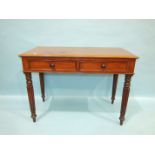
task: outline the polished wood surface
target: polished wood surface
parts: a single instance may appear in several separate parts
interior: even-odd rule
[[[128,99],[130,91],[130,84],[132,75],[128,74],[126,74],[125,77],[124,85],[122,99],[121,108],[120,115],[120,119],[119,117],[120,121],[120,125],[122,125],[124,120],[125,120],[125,114],[128,101]]]
[[[134,58],[58,58],[60,57],[56,58],[48,57],[47,58],[43,57],[22,57],[23,62],[23,66],[24,72],[41,72],[68,73],[76,72],[87,73],[93,73],[116,74],[133,74],[134,70],[135,63],[136,59]]]
[[[112,101],[112,105],[114,103],[116,92],[118,79],[118,74],[114,74],[113,76],[113,80],[112,93],[112,99],[111,97]]]
[[[31,73],[25,73],[27,88],[28,96],[31,113],[31,116],[33,120],[33,122],[36,122],[36,111],[35,104],[34,93],[32,80]]]
[[[19,55],[22,57],[84,57],[89,58],[87,57],[98,58],[138,58],[137,56],[126,50],[121,48],[115,48],[91,47],[37,47],[33,49],[22,54]]]
[[[45,100],[45,92],[44,79],[44,73],[39,73],[40,84],[42,97],[43,103]]]
[[[138,57],[131,53],[123,49],[119,48],[87,48],[81,47],[83,48],[77,47],[38,47],[31,50],[20,55],[22,59],[23,69],[24,74],[25,72],[27,87],[28,95],[30,106],[31,116],[34,122],[36,121],[36,117],[35,104],[33,86],[31,76],[31,72],[38,72],[40,81],[41,91],[43,102],[45,99],[44,76],[44,73],[80,73],[103,74],[114,74],[113,77],[112,96],[111,98],[113,103],[115,99],[116,89],[117,88],[118,74],[125,74],[125,79],[122,98],[120,117],[120,125],[122,125],[125,118],[125,114],[130,90],[130,84],[131,78],[134,73],[135,63]]]

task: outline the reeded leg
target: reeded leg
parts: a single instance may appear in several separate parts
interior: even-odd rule
[[[40,82],[41,92],[42,96],[42,100],[45,101],[45,95],[44,82],[44,73],[39,73]]]
[[[33,120],[33,122],[36,122],[36,113],[35,104],[34,93],[32,80],[31,75],[31,73],[26,73],[25,71],[26,80],[27,88],[28,96],[30,107],[31,112],[31,116]]]
[[[111,103],[113,104],[115,99],[116,92],[118,79],[118,74],[114,74],[113,77],[113,83],[112,90],[112,94],[111,101],[112,99]]]
[[[129,94],[130,90],[130,85],[132,74],[126,74],[125,76],[125,80],[124,85],[123,92],[121,105],[120,118],[119,117],[120,121],[120,125],[123,125],[123,122],[125,118],[125,114],[128,101]]]

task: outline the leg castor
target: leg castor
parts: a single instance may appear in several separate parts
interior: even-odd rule
[[[123,125],[124,119],[125,118],[120,118],[120,125]]]
[[[36,114],[32,115],[31,117],[34,123],[35,121],[36,123]]]

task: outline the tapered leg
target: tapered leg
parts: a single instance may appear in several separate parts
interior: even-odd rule
[[[30,107],[31,112],[31,116],[33,120],[33,122],[36,122],[36,113],[35,104],[34,93],[32,80],[31,75],[31,73],[26,73],[25,71],[26,80],[27,88],[28,96]]]
[[[39,73],[40,82],[41,92],[42,96],[42,100],[45,101],[45,94],[44,81],[44,73]]]
[[[112,99],[111,103],[113,104],[115,99],[116,92],[118,79],[118,74],[114,74],[113,77],[113,83],[112,90],[112,94],[111,101]]]
[[[126,74],[125,76],[125,80],[124,85],[123,92],[121,105],[120,118],[119,117],[120,121],[120,125],[123,125],[123,122],[125,118],[125,114],[128,101],[129,94],[130,90],[130,85],[132,74]]]

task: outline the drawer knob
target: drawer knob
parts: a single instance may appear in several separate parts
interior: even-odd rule
[[[55,64],[50,64],[50,66],[53,70],[55,68]]]
[[[101,68],[106,68],[106,65],[105,64],[101,64]]]

